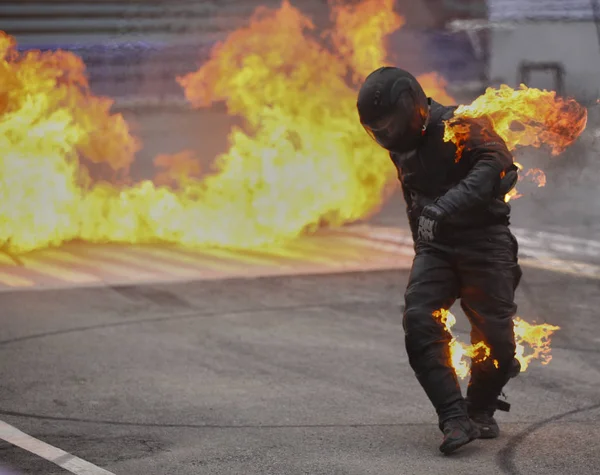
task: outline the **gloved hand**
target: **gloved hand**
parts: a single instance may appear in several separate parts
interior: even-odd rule
[[[419,218],[418,227],[418,239],[425,242],[430,242],[434,240],[436,236],[439,227],[439,223],[446,217],[446,213],[441,207],[434,203],[432,203],[424,207]]]
[[[499,189],[499,194],[502,198],[511,191],[516,185],[518,181],[519,176],[518,175],[518,168],[513,165],[506,173],[501,179]]]

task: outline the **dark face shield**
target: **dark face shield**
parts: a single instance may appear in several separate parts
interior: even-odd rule
[[[361,123],[367,132],[379,145],[388,150],[399,152],[406,152],[417,148],[419,142],[426,128],[428,120],[428,110],[420,110],[417,114],[408,117],[404,108],[404,104],[398,104],[396,108],[389,114],[380,119],[369,124],[362,122]]]
[[[395,137],[402,133],[404,127],[401,123],[401,117],[394,113],[393,113],[377,121],[370,125],[362,123],[363,126],[372,139],[376,141],[378,144],[386,149],[393,144]]]

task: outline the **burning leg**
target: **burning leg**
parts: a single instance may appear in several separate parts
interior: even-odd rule
[[[522,275],[517,260],[515,240],[509,232],[483,239],[468,250],[458,259],[461,276],[461,305],[472,326],[471,340],[473,344],[483,341],[490,349],[490,357],[480,362],[474,361],[471,370],[471,377],[467,391],[468,412],[471,418],[479,427],[482,438],[494,438],[499,436],[499,428],[494,418],[495,410],[509,410],[509,405],[497,399],[510,378],[519,374],[520,368],[519,362],[515,358],[515,341],[513,320],[517,307],[514,301],[514,293]]]
[[[405,309],[403,321],[406,347],[410,364],[414,371],[418,380],[437,412],[440,430],[444,433],[444,440],[439,449],[444,453],[450,453],[479,436],[477,429],[468,418],[466,403],[462,395],[456,374],[450,362],[449,335],[444,326],[433,314],[440,309],[448,309],[455,301],[458,290],[458,280],[446,254],[429,245],[425,245],[417,250],[405,296]]]

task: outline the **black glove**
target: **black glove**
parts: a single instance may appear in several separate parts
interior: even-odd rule
[[[446,212],[441,207],[434,203],[424,207],[420,216],[418,226],[418,239],[425,242],[430,242],[434,240],[439,227],[439,223],[446,217]]]
[[[518,168],[513,165],[505,174],[503,178],[501,178],[499,189],[499,193],[502,198],[511,191],[516,185],[518,181],[519,176],[518,175]]]

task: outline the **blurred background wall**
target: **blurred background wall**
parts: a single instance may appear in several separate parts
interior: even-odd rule
[[[551,89],[589,103],[594,102],[600,95],[600,13],[598,0],[488,0],[490,28],[490,49],[489,76],[492,83],[506,83],[513,86],[523,82],[533,87]]]

